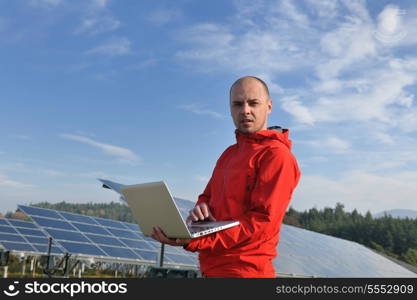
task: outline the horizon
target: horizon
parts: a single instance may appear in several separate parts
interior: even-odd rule
[[[219,0],[195,3],[187,0],[172,1],[54,0],[26,0],[0,2],[0,44],[3,58],[0,77],[4,83],[0,103],[0,211],[14,211],[18,204],[43,201],[80,203],[117,201],[117,195],[102,189],[96,178],[103,178],[127,184],[164,180],[177,197],[195,201],[204,190],[219,156],[228,146],[235,143],[234,128],[229,109],[228,96],[230,86],[239,76],[250,75],[260,77],[268,84],[273,104],[268,125],[289,128],[293,151],[301,170],[301,178],[289,205],[301,212],[313,208],[333,207],[340,201],[350,211],[377,213],[393,209],[416,210],[417,146],[417,4],[411,0],[397,1],[328,0],[278,1]]]

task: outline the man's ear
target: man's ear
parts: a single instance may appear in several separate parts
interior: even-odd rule
[[[267,106],[268,104],[268,113],[269,115],[272,111],[272,99],[268,99]]]

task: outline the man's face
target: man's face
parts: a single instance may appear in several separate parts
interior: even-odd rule
[[[272,109],[272,102],[269,98],[262,84],[257,80],[249,78],[235,85],[232,89],[230,97],[230,107],[231,113],[236,129],[243,133],[251,133],[266,129],[267,123],[267,117]]]

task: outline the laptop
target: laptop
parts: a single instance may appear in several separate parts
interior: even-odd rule
[[[124,185],[107,180],[101,179],[97,179],[103,183],[103,187],[112,189],[122,195],[121,199],[126,202],[131,209],[134,217],[143,233],[149,237],[152,233],[153,227],[160,227],[167,237],[172,238],[194,238],[206,235],[232,227],[239,225],[239,221],[207,221],[186,223],[181,214],[167,186],[164,181],[145,183],[133,185]]]

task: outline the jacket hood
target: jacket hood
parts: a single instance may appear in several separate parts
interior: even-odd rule
[[[262,143],[266,140],[277,140],[282,143],[291,151],[292,142],[289,138],[289,129],[285,129],[278,126],[271,126],[267,130],[263,130],[248,134],[245,134],[236,129],[235,132],[237,144],[240,144],[245,142],[254,143]]]

